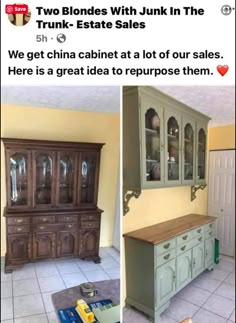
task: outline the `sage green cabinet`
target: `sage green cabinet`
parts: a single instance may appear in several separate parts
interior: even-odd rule
[[[214,263],[214,254],[215,238],[213,237],[206,240],[205,241],[205,266],[206,268],[210,268]]]
[[[192,250],[192,278],[194,278],[198,276],[205,268],[204,266],[205,262],[204,247],[204,242],[201,242],[199,245],[195,246]]]
[[[192,251],[191,249],[176,258],[176,264],[177,278],[176,283],[176,291],[178,291],[188,284],[192,279]]]
[[[156,301],[156,306],[159,307],[166,303],[175,293],[176,285],[176,272],[175,259],[174,259],[156,269],[156,297],[157,303]]]
[[[207,126],[210,119],[209,117],[183,104],[152,87],[131,86],[123,88],[123,185],[125,191],[139,191],[143,189],[185,185],[205,184],[206,180],[206,156]]]

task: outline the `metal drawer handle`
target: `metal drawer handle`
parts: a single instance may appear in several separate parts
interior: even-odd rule
[[[40,226],[39,229],[42,230],[46,228],[44,226]]]
[[[17,228],[16,231],[22,231],[22,228]]]
[[[163,246],[166,250],[167,249],[170,247],[170,243],[168,243]]]
[[[165,260],[169,259],[170,255],[170,253],[162,258],[166,259]]]
[[[47,218],[43,218],[42,221],[45,222],[47,221]]]
[[[68,224],[68,228],[72,228],[74,226],[70,224],[69,226]]]
[[[70,220],[70,217],[66,217],[66,220]]]
[[[212,231],[208,233],[210,234],[208,235],[212,235],[213,231]]]
[[[186,246],[185,244],[182,248],[181,246],[181,250],[183,250],[184,251],[186,247]]]
[[[213,225],[214,224],[210,224],[209,227],[211,228]]]
[[[15,222],[19,223],[23,222],[23,219],[15,219]]]
[[[186,235],[181,238],[184,240],[186,240],[188,236],[189,235]]]
[[[195,266],[196,262],[194,257],[193,262],[193,266]]]
[[[198,229],[200,230],[197,230],[197,233],[200,233],[202,229]]]
[[[203,240],[202,239],[202,237],[198,238],[199,241]]]

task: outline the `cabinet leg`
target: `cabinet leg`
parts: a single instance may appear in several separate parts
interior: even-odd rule
[[[101,263],[101,257],[98,256],[95,260],[94,258],[94,263],[96,264]]]

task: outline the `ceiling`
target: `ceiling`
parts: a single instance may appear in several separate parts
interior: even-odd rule
[[[156,88],[182,102],[196,110],[197,110],[207,115],[211,118],[209,125],[212,126],[217,126],[231,124],[235,123],[235,86],[226,86],[224,87],[218,86],[159,86]]]
[[[30,106],[63,109],[67,109],[102,112],[119,113],[120,107],[120,88],[117,86],[2,86],[2,103],[23,105]],[[216,86],[157,86],[161,91],[171,96],[193,108],[211,117],[210,126],[225,125],[235,123],[235,90],[234,86],[226,86],[224,87]]]

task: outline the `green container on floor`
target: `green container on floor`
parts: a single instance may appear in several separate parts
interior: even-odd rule
[[[214,260],[215,264],[218,264],[219,262],[219,240],[217,239],[215,239],[215,245],[214,256]]]

